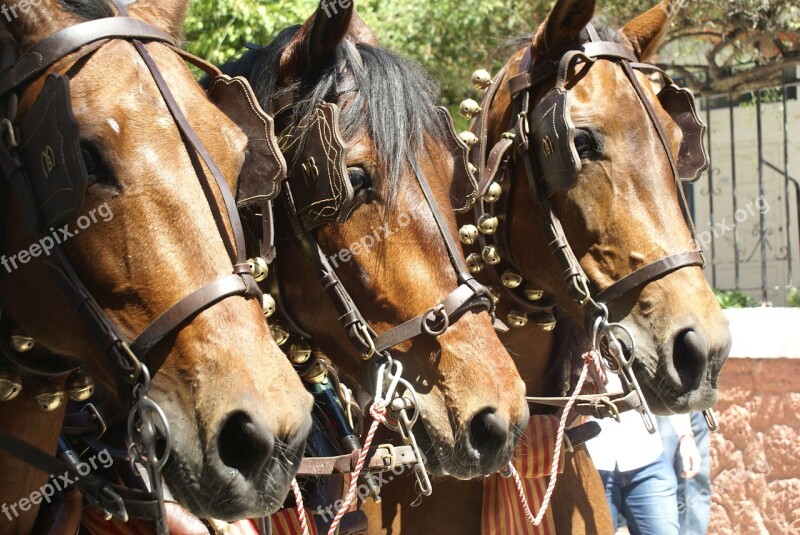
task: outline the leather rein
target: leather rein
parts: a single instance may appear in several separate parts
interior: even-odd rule
[[[633,290],[682,268],[705,264],[701,249],[667,255],[633,271],[600,291],[594,291],[569,242],[549,197],[533,152],[530,128],[537,90],[555,77],[557,88],[563,88],[571,67],[580,62],[591,64],[599,60],[605,60],[621,66],[653,125],[670,164],[684,215],[696,244],[696,232],[677,170],[676,161],[665,133],[645,92],[635,74],[635,70],[665,74],[656,66],[639,62],[630,49],[618,43],[601,40],[593,26],[588,24],[589,41],[557,58],[533,59],[531,48],[526,49],[517,74],[508,79],[513,109],[511,127],[488,152],[488,114],[500,87],[507,77],[507,66],[497,74],[488,86],[471,129],[477,138],[477,147],[473,148],[472,157],[481,177],[475,211],[476,219],[489,216],[509,220],[508,195],[486,197],[493,186],[507,193],[514,178],[512,170],[515,157],[522,159],[531,194],[543,218],[549,248],[561,269],[563,281],[573,302],[586,310],[586,329],[595,348],[599,350],[610,370],[621,373],[624,394],[579,395],[574,409],[580,414],[618,419],[621,412],[635,408],[641,413],[648,431],[655,432],[654,419],[631,367],[635,357],[635,342],[631,333],[621,324],[609,323],[607,305]],[[524,293],[521,275],[511,284],[507,279],[510,273],[519,273],[510,252],[507,225],[503,232],[478,235],[481,247],[490,244],[500,250],[503,264],[486,266],[490,277],[504,286],[504,297],[508,296],[517,308],[527,313],[541,315],[543,311],[551,312],[556,303],[550,295]],[[564,407],[569,397],[528,397],[529,402]],[[620,342],[621,336],[627,348]]]
[[[202,311],[231,296],[260,299],[262,294],[245,260],[245,240],[234,197],[227,182],[182,111],[159,69],[145,47],[144,42],[165,44],[185,59],[186,53],[177,49],[172,37],[161,30],[140,20],[129,17],[125,6],[115,1],[120,16],[84,22],[57,32],[15,58],[9,56],[7,47],[6,60],[0,73],[0,112],[12,124],[16,121],[18,96],[58,61],[79,52],[78,61],[86,59],[112,40],[123,40],[131,43],[147,67],[181,135],[225,243],[232,265],[232,274],[207,284],[193,292],[156,318],[134,341],[130,342],[106,314],[83,283],[62,248],[57,245],[46,265],[56,285],[68,300],[72,309],[90,329],[95,340],[116,372],[119,394],[129,410],[127,439],[133,458],[147,468],[152,491],[146,492],[123,488],[96,476],[74,477],[75,484],[93,505],[106,514],[125,522],[131,516],[154,521],[160,534],[167,532],[163,492],[160,471],[168,457],[171,442],[168,423],[162,411],[147,395],[151,373],[143,359],[163,339],[180,328]],[[25,168],[16,151],[15,134],[12,130],[9,143],[0,143],[0,169],[9,191],[15,194],[20,204],[29,232],[36,237],[44,231]],[[35,447],[0,431],[0,449],[48,473],[75,472],[76,464],[56,459]],[[160,457],[156,450],[156,439],[166,445]],[[213,183],[221,195],[222,204],[215,198]],[[226,218],[231,227],[233,239],[229,237],[225,224]],[[202,164],[210,171],[214,182],[209,180]]]

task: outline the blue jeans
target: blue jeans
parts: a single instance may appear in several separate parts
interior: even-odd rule
[[[675,474],[671,464],[663,454],[658,460],[640,469],[622,472],[617,469],[613,471],[598,471],[604,484],[615,530],[620,526],[620,515],[624,516],[631,535],[677,535],[679,532]]]
[[[680,529],[680,535],[706,535],[709,522],[711,501],[710,463],[709,452],[709,431],[701,412],[693,412],[691,416],[692,429],[701,458],[701,465],[699,473],[693,479],[685,480],[679,477],[683,469],[678,450],[678,438],[668,419],[664,417],[658,417],[658,425],[667,457],[673,460],[673,465],[677,480],[677,495]]]

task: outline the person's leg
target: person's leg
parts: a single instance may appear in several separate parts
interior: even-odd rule
[[[694,412],[691,416],[693,434],[701,457],[701,464],[699,473],[693,478],[688,480],[678,479],[678,495],[683,494],[683,502],[686,506],[679,509],[680,535],[706,535],[710,516],[711,493],[709,447],[709,431],[701,412]]]
[[[679,531],[676,492],[677,483],[672,462],[663,454],[657,461],[640,469],[624,473],[626,483],[622,491],[622,506],[619,511],[628,519],[628,529],[632,535],[677,535]]]
[[[598,470],[599,473],[604,486],[614,528],[615,531],[619,525],[619,508],[621,504],[621,491],[618,479],[615,475],[620,473],[617,470],[613,471]]]

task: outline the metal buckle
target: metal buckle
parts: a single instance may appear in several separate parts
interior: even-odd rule
[[[377,447],[379,449],[385,448],[389,451],[388,455],[383,455],[382,458],[384,462],[384,467],[379,471],[384,471],[395,470],[397,460],[396,455],[396,451],[395,447],[391,444],[382,444]]]
[[[366,325],[360,322],[356,323],[356,331],[362,341],[364,345],[368,346],[368,351],[362,354],[362,359],[366,361],[366,360],[370,360],[373,356],[377,354],[377,350],[373,338],[372,338]]]
[[[18,141],[16,138],[16,133],[14,127],[12,123],[8,118],[4,118],[0,123],[0,128],[7,134],[8,144],[10,148],[18,148]]]
[[[709,408],[702,411],[703,416],[706,423],[710,431],[717,431],[719,426],[717,417],[713,409]]]
[[[435,338],[443,334],[450,327],[450,319],[443,304],[433,307],[424,313],[422,319],[422,328],[425,333]],[[429,324],[428,317],[430,314],[434,314],[434,321],[436,320],[436,316],[441,315],[441,329],[436,329]]]
[[[83,412],[89,412],[92,418],[95,422],[99,426],[100,430],[96,438],[100,438],[105,434],[107,430],[107,426],[104,420],[95,405],[91,403],[87,403],[81,410]]]
[[[601,412],[601,407],[605,407],[608,412],[608,416],[612,417],[616,422],[620,423],[620,414],[618,408],[608,396],[604,396],[592,401],[592,407],[598,417],[602,418],[607,416]]]

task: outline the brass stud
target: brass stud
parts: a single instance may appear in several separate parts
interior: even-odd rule
[[[247,261],[248,266],[252,275],[257,282],[261,282],[267,278],[269,271],[269,267],[267,262],[264,258],[259,256],[259,257],[250,258]]]
[[[488,214],[484,214],[479,217],[478,223],[478,228],[481,233],[489,235],[494,234],[497,229],[498,225],[498,219]]]
[[[477,168],[471,163],[467,163],[467,168],[470,174],[475,175],[477,172]]]
[[[509,270],[504,272],[501,276],[501,280],[503,285],[507,288],[512,289],[516,288],[522,284],[523,280],[522,276],[512,271]]]
[[[22,353],[28,352],[34,348],[35,344],[35,340],[32,338],[19,335],[12,335],[10,339],[10,344],[12,348],[15,352]]]
[[[502,193],[502,187],[496,182],[492,182],[487,189],[487,190],[483,197],[484,200],[489,203],[493,203],[497,201],[500,197]]]
[[[474,244],[478,236],[478,230],[476,226],[469,224],[462,226],[459,230],[459,237],[461,242],[466,245],[470,245]]]
[[[81,370],[77,370],[68,376],[65,385],[65,390],[70,399],[77,402],[87,401],[93,395],[95,387],[95,383],[91,376],[90,376]]]
[[[489,292],[490,296],[492,300],[495,305],[500,301],[501,295],[501,291],[499,287],[495,286],[488,286],[487,288]]]
[[[286,328],[281,325],[276,323],[272,323],[269,327],[272,336],[278,346],[282,346],[289,340],[290,334]]]
[[[545,331],[553,331],[557,324],[557,321],[554,315],[550,313],[545,313],[536,316],[535,320],[538,326]]]
[[[514,328],[521,328],[525,326],[528,322],[528,318],[527,314],[521,311],[517,310],[512,310],[508,315],[508,321],[510,326]]]
[[[474,274],[479,272],[483,269],[484,265],[483,261],[480,255],[476,253],[473,253],[467,256],[466,261],[467,266],[470,272]]]
[[[264,293],[262,297],[262,311],[265,318],[271,317],[276,311],[276,302],[274,298],[268,293]]]
[[[484,69],[478,69],[472,73],[471,81],[476,90],[481,91],[486,90],[491,83],[492,78],[490,73]]]
[[[291,361],[295,364],[299,365],[308,361],[312,353],[311,348],[308,343],[302,341],[291,344],[289,348],[288,354]]]
[[[531,285],[526,285],[524,289],[524,294],[527,299],[531,301],[538,301],[542,298],[544,294],[543,290],[536,289],[530,286]]]
[[[46,412],[50,412],[54,411],[60,407],[64,400],[64,392],[59,386],[54,383],[48,382],[40,385],[35,391],[34,398],[41,409]]]
[[[5,402],[10,401],[17,397],[22,390],[22,382],[20,377],[16,374],[7,370],[0,370],[0,402]]]
[[[478,139],[476,135],[470,131],[464,131],[459,134],[459,137],[464,144],[469,148],[471,148],[478,143]]]
[[[483,248],[482,257],[485,262],[490,265],[496,265],[500,263],[501,259],[500,255],[497,250],[495,246],[489,245]]]
[[[481,110],[480,106],[475,100],[471,99],[465,99],[460,106],[460,113],[465,119],[469,120],[476,116]]]

